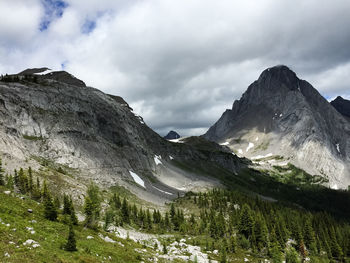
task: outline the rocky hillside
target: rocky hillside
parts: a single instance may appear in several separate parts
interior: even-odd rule
[[[350,101],[342,98],[343,97],[338,96],[338,97],[329,103],[340,113],[347,119],[350,121]]]
[[[4,76],[0,82],[0,153],[4,160],[8,172],[12,173],[14,168],[31,166],[37,170],[50,166],[58,168],[59,174],[51,175],[46,178],[56,183],[63,180],[64,188],[73,188],[73,197],[81,197],[85,183],[91,180],[104,187],[110,187],[117,184],[124,186],[144,199],[155,202],[159,202],[176,197],[178,192],[210,188],[219,184],[217,180],[181,170],[177,165],[183,161],[192,162],[196,165],[208,164],[219,165],[233,172],[237,172],[241,166],[239,158],[223,151],[216,151],[209,154],[183,143],[171,143],[161,137],[148,127],[140,116],[136,115],[126,102],[120,97],[106,94],[94,88],[86,87],[85,83],[66,72],[53,72],[46,68],[26,70],[18,74]]]
[[[251,84],[241,98],[233,103],[232,109],[226,110],[221,117],[207,132],[203,137],[228,146],[239,155],[248,157],[262,165],[270,164],[276,166],[283,166],[290,162],[312,174],[321,175],[329,179],[330,186],[334,188],[347,187],[350,183],[350,124],[328,101],[324,99],[312,85],[306,81],[299,79],[295,73],[285,66],[276,66],[263,71],[259,78]]]

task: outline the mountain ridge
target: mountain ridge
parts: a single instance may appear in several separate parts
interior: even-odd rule
[[[350,181],[349,159],[350,155],[350,145],[347,139],[350,135],[350,125],[319,93],[307,81],[299,79],[295,73],[285,66],[276,66],[263,71],[257,80],[253,82],[243,94],[240,100],[234,101],[232,108],[225,111],[219,120],[204,134],[204,138],[221,143],[228,143],[231,149],[247,157],[254,158],[259,155],[263,156],[272,154],[285,156],[284,162],[290,162],[313,174],[320,174],[330,179],[330,185],[335,188],[340,187],[346,188]]]

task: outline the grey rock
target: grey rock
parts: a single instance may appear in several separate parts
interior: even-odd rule
[[[329,103],[340,113],[348,120],[350,121],[350,100],[347,100],[343,98],[340,96],[338,96],[338,97]]]
[[[74,199],[83,200],[86,184],[90,181],[94,181],[99,185],[107,188],[117,184],[126,187],[142,198],[155,202],[176,197],[178,192],[193,190],[192,187],[212,187],[220,184],[216,180],[184,171],[174,166],[172,160],[183,162],[192,162],[197,165],[219,162],[224,168],[236,172],[243,166],[239,158],[222,150],[208,154],[188,144],[179,144],[170,142],[161,137],[146,125],[142,118],[135,114],[123,98],[106,94],[96,89],[82,85],[82,81],[76,79],[68,73],[56,72],[51,72],[34,78],[28,77],[10,79],[8,82],[0,82],[0,152],[7,164],[8,171],[13,171],[14,168],[31,166],[35,169],[39,169],[47,159],[54,164],[68,166],[73,172],[71,177],[64,175],[64,171],[60,171],[66,187],[72,189],[70,193]],[[136,173],[145,183],[145,188],[141,187],[134,182],[130,172]],[[15,76],[21,76],[25,73],[34,75],[47,70],[45,68],[21,72]],[[161,164],[156,164],[156,158],[161,160]]]
[[[258,155],[272,154],[284,156],[290,162],[312,174],[319,174],[328,177],[330,186],[346,188],[350,183],[350,123],[324,99],[307,81],[299,79],[294,72],[285,66],[276,66],[263,71],[258,80],[252,83],[240,99],[234,102],[232,108],[225,111],[221,117],[207,132],[203,137],[219,143],[228,142],[231,149],[238,151],[243,155],[251,158]]]

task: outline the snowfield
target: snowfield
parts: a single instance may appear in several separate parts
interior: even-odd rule
[[[135,173],[131,171],[129,171],[130,174],[135,182],[141,186],[145,188],[146,188],[143,180]]]

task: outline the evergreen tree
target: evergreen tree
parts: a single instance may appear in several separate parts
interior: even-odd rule
[[[31,194],[33,191],[33,180],[32,169],[30,166],[28,169],[28,190]]]
[[[87,195],[85,198],[84,210],[85,216],[85,226],[90,228],[94,228],[95,226],[94,210],[92,201],[91,200]]]
[[[84,212],[86,217],[85,220],[85,226],[89,227],[90,228],[97,228],[97,224],[100,214],[100,208],[101,198],[99,190],[97,186],[91,183],[88,188],[86,198],[85,196]]]
[[[248,240],[250,236],[251,237],[253,230],[254,223],[251,209],[248,204],[244,204],[241,210],[240,219],[240,221],[238,227],[239,232],[245,236]]]
[[[316,240],[314,231],[312,226],[311,221],[308,217],[304,222],[304,227],[303,232],[304,240],[305,244],[312,253],[316,253],[317,248],[316,247]]]
[[[72,252],[73,251],[77,251],[76,244],[75,234],[73,228],[72,224],[70,224],[69,227],[69,232],[67,240],[67,243],[65,245],[65,250],[68,251]]]
[[[286,253],[286,263],[300,263],[300,258],[299,260],[298,254],[294,248],[292,247],[288,249]]]
[[[63,209],[62,213],[65,214],[70,215],[71,213],[72,203],[70,197],[68,195],[64,194],[63,199]]]
[[[50,195],[49,194],[45,197],[44,202],[44,217],[49,220],[54,221],[58,220],[57,219],[57,211],[53,203]]]
[[[331,253],[333,258],[338,259],[340,260],[342,256],[342,251],[341,247],[340,247],[336,237],[334,228],[332,227],[331,226],[330,233],[330,245]]]
[[[16,169],[14,169],[14,181],[15,185],[19,190],[19,177]]]
[[[2,166],[2,161],[0,157],[0,185],[4,186],[5,185],[4,174],[4,170]]]
[[[129,224],[130,222],[130,216],[128,203],[125,197],[123,200],[123,201],[121,209],[121,211],[123,223]]]
[[[273,242],[270,251],[270,256],[272,260],[273,263],[282,263],[282,255],[280,246],[278,242]]]
[[[12,190],[14,187],[14,179],[12,175],[9,175],[7,179],[6,186],[7,188]]]

